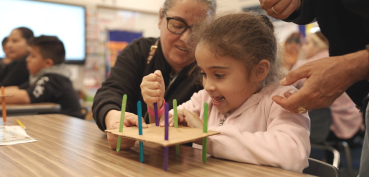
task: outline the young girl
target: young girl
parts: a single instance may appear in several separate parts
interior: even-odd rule
[[[209,112],[208,129],[222,133],[208,138],[208,153],[216,157],[247,163],[280,167],[284,169],[300,172],[308,166],[308,159],[310,151],[309,132],[310,124],[308,114],[296,114],[289,112],[281,107],[272,100],[273,95],[281,95],[288,91],[292,93],[297,91],[293,86],[280,86],[277,81],[282,77],[283,73],[280,63],[276,58],[277,52],[277,46],[272,24],[266,16],[257,16],[246,13],[237,13],[223,16],[215,20],[202,31],[195,53],[198,67],[201,72],[204,89],[193,95],[190,100],[178,106],[179,121],[188,126],[196,128],[202,128],[203,106],[205,102],[209,103]],[[148,105],[157,102],[159,107],[163,105],[163,99],[160,95],[164,89],[160,71],[156,72],[145,77],[141,85],[144,100]],[[201,145],[201,140],[193,142]],[[153,116],[149,116],[152,121]]]

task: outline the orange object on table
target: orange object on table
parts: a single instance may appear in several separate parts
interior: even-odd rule
[[[2,112],[3,122],[6,123],[7,115],[6,111],[6,107],[5,96],[4,98],[5,94],[4,86],[1,86],[1,92],[2,98],[1,96],[2,102]]]

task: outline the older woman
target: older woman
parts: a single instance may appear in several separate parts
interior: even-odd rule
[[[94,99],[93,110],[93,115],[99,128],[102,130],[119,128],[121,111],[120,113],[122,98],[123,94],[127,94],[128,98],[125,116],[124,126],[131,126],[137,124],[136,103],[140,100],[144,104],[141,92],[140,85],[143,77],[157,70],[161,70],[165,83],[165,90],[164,97],[172,108],[172,100],[176,98],[179,104],[189,100],[193,93],[198,91],[202,88],[194,84],[192,79],[188,77],[188,73],[195,60],[191,36],[192,26],[197,24],[215,14],[216,8],[216,4],[215,0],[165,0],[163,7],[159,12],[159,21],[158,26],[160,30],[160,38],[143,38],[134,41],[121,52],[113,68],[109,77],[98,91]],[[115,148],[117,143],[117,137],[108,133],[107,136],[110,147]],[[124,139],[121,144],[121,148],[129,148],[133,146],[135,141]],[[143,115],[147,113],[146,105],[143,105]]]

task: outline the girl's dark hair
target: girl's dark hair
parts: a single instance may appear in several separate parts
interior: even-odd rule
[[[28,42],[34,37],[34,35],[33,31],[28,28],[24,27],[18,27],[20,28],[15,28],[20,31],[23,38],[26,39],[27,43]]]
[[[244,13],[237,13],[224,15],[215,19],[215,20],[201,29],[197,35],[199,40],[198,43],[202,43],[207,45],[215,56],[224,56],[233,58],[243,63],[246,68],[246,71],[250,72],[253,67],[258,64],[261,60],[265,59],[270,62],[270,67],[269,72],[263,83],[266,84],[283,78],[284,74],[280,59],[277,56],[277,45],[276,38],[274,34],[274,27],[271,21],[265,15],[255,15],[243,12]]]

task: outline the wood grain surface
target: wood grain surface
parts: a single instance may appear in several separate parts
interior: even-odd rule
[[[27,132],[31,137],[35,138],[37,142],[7,146],[0,146],[0,176],[31,176],[35,177],[63,176],[109,177],[116,176],[157,176],[161,177],[172,176],[193,176],[210,177],[239,176],[262,177],[302,177],[310,175],[301,174],[277,168],[247,164],[218,159],[208,156],[207,163],[203,164],[201,158],[201,150],[194,149],[186,146],[180,146],[181,155],[176,157],[175,148],[170,148],[168,172],[163,170],[163,148],[153,143],[144,143],[144,163],[139,162],[138,144],[129,150],[121,150],[119,153],[109,148],[106,138],[106,134],[98,129],[95,123],[63,115],[53,114],[47,115],[41,115],[9,117],[8,121],[8,125],[16,125],[16,119],[20,120],[27,128]]]

